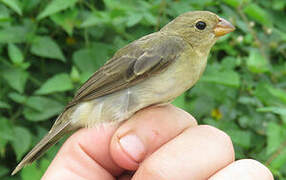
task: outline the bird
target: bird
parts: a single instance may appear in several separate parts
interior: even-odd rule
[[[142,37],[134,41],[120,49],[79,88],[74,97],[67,105],[58,117],[49,132],[40,141],[22,160],[17,166],[12,173],[13,176],[26,165],[30,164],[37,159],[48,149],[57,142],[66,134],[81,128],[90,128],[95,127],[101,123],[118,123],[128,119],[136,112],[146,107],[154,105],[164,105],[169,103],[196,83],[202,75],[206,66],[208,56],[212,47],[218,39],[218,38],[235,30],[234,26],[226,20],[211,12],[207,11],[191,11],[180,15],[176,18],[167,24],[158,31]]]

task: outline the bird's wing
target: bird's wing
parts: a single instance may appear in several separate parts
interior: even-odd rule
[[[103,66],[89,78],[77,92],[74,98],[67,107],[72,106],[80,102],[86,101],[97,98],[134,85],[148,78],[152,74],[161,72],[167,68],[180,54],[183,50],[185,46],[185,42],[179,37],[162,35],[158,33],[155,33],[144,37],[132,43],[121,49]]]

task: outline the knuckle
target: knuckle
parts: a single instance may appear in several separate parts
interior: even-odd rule
[[[234,161],[235,155],[233,146],[232,141],[229,135],[227,134],[223,131],[219,129],[209,125],[200,125],[199,127],[203,130],[214,139],[218,146],[219,146],[225,149],[229,149],[228,154],[231,158],[233,162]]]

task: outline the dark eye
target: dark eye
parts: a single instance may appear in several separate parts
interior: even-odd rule
[[[206,27],[206,23],[202,21],[198,21],[195,26],[196,26],[196,28],[200,30],[204,30]]]

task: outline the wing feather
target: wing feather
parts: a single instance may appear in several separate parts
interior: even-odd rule
[[[158,73],[164,70],[178,57],[185,47],[185,42],[177,36],[168,36],[158,33],[154,33],[138,40],[119,50],[109,61],[90,77],[78,91],[73,99],[68,106],[69,107],[79,102],[86,101],[106,95],[138,83],[148,78],[151,74]]]

